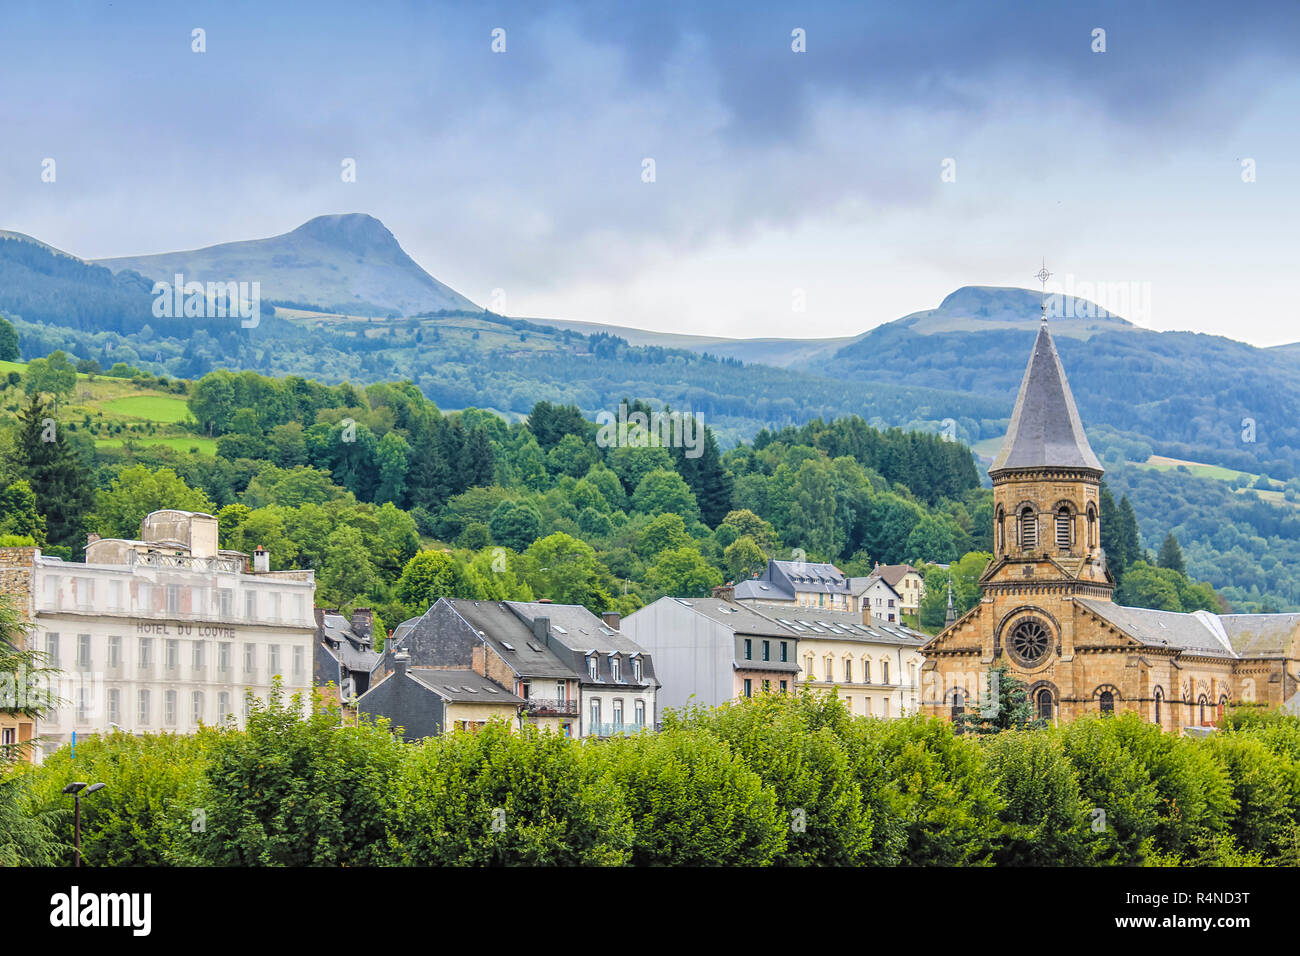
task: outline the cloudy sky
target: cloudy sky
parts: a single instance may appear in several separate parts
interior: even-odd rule
[[[1129,317],[1151,328],[1208,331],[1264,345],[1300,340],[1300,310],[1293,292],[1300,202],[1300,3],[826,3],[480,3],[443,6],[425,3],[10,3],[1,32],[0,224],[89,259],[161,252],[284,233],[320,213],[367,212],[381,219],[427,271],[481,304],[502,288],[506,312],[717,335],[848,335],[935,304],[962,284],[1032,286],[1042,257],[1061,281],[1092,284],[1105,306],[1124,293],[1144,305]],[[56,182],[40,181],[45,158],[56,160]],[[356,182],[341,181],[343,160],[356,160]],[[206,53],[192,52],[194,28],[205,30]],[[493,52],[493,30],[505,30],[505,52]],[[806,52],[793,52],[793,30],[804,30]],[[654,160],[654,182],[643,182],[645,159]]]

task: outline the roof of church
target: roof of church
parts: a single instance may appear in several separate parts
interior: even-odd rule
[[[1150,646],[1173,646],[1193,655],[1227,657],[1259,657],[1285,654],[1292,638],[1300,626],[1300,614],[1233,614],[1217,615],[1204,611],[1183,613],[1127,607],[1096,599],[1077,598],[1079,603],[1130,636]]]
[[[1046,321],[1041,326],[1011,417],[1008,432],[997,456],[989,470],[990,475],[1002,470],[1050,466],[1103,470],[1087,439],[1064,371]]]

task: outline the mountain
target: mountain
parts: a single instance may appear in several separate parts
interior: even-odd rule
[[[317,216],[288,233],[270,238],[226,243],[190,251],[97,260],[97,264],[116,272],[130,269],[153,280],[170,281],[177,272],[190,281],[259,281],[263,301],[358,315],[404,315],[444,311],[481,312],[478,306],[428,274],[404,252],[395,237],[377,218],[363,214]]]

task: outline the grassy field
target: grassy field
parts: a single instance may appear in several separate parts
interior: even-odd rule
[[[130,440],[138,447],[156,445],[162,445],[182,452],[196,450],[201,454],[215,455],[217,446],[216,441],[207,437],[197,436],[131,436]],[[95,440],[96,448],[120,447],[125,443],[123,438],[112,438]]]
[[[153,394],[146,395],[142,394],[100,402],[100,407],[109,412],[126,417],[143,419],[161,423],[170,423],[194,421],[184,398]]]
[[[1252,482],[1258,477],[1254,475],[1214,465],[1160,456],[1152,455],[1145,463],[1134,463],[1139,467],[1162,471],[1174,470],[1184,466],[1193,476],[1224,480],[1231,480],[1243,474]]]

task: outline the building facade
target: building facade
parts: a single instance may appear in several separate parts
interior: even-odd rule
[[[850,578],[851,592],[860,600],[850,610],[862,610],[861,598],[864,592],[874,586],[875,582],[882,581],[895,593],[900,614],[897,620],[902,620],[901,615],[915,616],[919,615],[920,603],[925,594],[924,579],[917,569],[908,564],[884,565],[878,563],[868,577]]]
[[[217,521],[212,515],[166,510],[145,517],[139,540],[89,538],[84,564],[41,555],[36,548],[1,548],[0,561],[6,568],[5,586],[32,626],[27,642],[60,672],[54,690],[60,703],[35,727],[41,756],[70,741],[73,733],[102,733],[117,729],[135,733],[166,731],[184,733],[229,720],[241,725],[246,715],[246,692],[265,699],[279,676],[285,696],[301,691],[305,709],[310,703],[315,636],[313,571],[271,571],[265,551],[249,556],[217,549]]]
[[[989,668],[1003,662],[1026,685],[1038,716],[1050,720],[1069,720],[1085,714],[1133,711],[1171,731],[1211,724],[1229,703],[1245,702],[1278,706],[1295,694],[1300,683],[1300,615],[1182,614],[1119,606],[1113,602],[1114,582],[1101,547],[1099,491],[1103,469],[1089,445],[1048,326],[1044,320],[1024,376],[1004,443],[990,470],[994,494],[994,555],[981,579],[981,601],[927,644],[923,689],[927,712],[947,716],[961,712],[986,693]]]
[[[771,559],[762,573],[753,578],[738,582],[725,593],[716,596],[755,603],[793,607],[816,607],[840,610],[853,610],[853,599],[849,579],[832,564],[798,561],[783,561]]]

